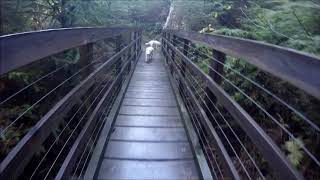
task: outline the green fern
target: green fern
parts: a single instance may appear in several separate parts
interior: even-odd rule
[[[288,158],[291,163],[295,166],[298,167],[301,163],[302,160],[304,156],[303,151],[301,149],[300,144],[302,144],[302,142],[301,140],[295,141],[297,140],[290,140],[285,142],[285,147],[288,152]]]

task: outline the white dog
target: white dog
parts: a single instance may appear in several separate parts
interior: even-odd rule
[[[150,46],[146,48],[146,57],[145,62],[148,62],[152,60],[152,57],[154,49],[152,46]]]
[[[161,45],[162,44],[158,41],[156,40],[152,40],[150,41],[144,45],[148,45],[151,46],[156,49],[159,48],[157,47]]]

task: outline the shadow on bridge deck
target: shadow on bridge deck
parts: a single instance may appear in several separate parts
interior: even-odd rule
[[[157,52],[154,56],[152,63],[144,63],[145,56],[141,55],[134,72],[117,117],[110,138],[106,144],[103,152],[100,156],[99,164],[95,173],[96,178],[101,179],[199,179],[198,172],[192,151],[181,117],[165,66],[163,55]]]

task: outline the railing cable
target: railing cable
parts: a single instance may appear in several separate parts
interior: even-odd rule
[[[221,62],[215,58],[212,57],[199,50],[194,47],[187,44],[185,44],[189,47],[203,55],[212,60],[222,65],[233,72],[234,73],[240,76],[254,85],[265,92],[266,93],[271,96],[285,106],[292,111],[303,120],[312,127],[319,133],[320,133],[320,129],[319,126],[314,123],[302,113],[297,110],[279,97],[267,89],[257,82],[248,77],[244,75],[240,72],[229,66],[224,63]],[[203,63],[211,69],[212,67],[205,62],[203,60],[202,64]],[[187,53],[195,57],[194,54],[193,54],[188,51],[187,52]],[[179,42],[183,43],[182,41],[176,38],[175,40],[179,41]]]
[[[192,87],[197,94],[197,95],[205,105],[207,110],[209,110],[211,116],[212,116],[216,123],[222,131],[223,131],[220,127],[220,125],[217,120],[212,113],[206,102],[203,99],[197,90],[197,88],[190,82],[196,82],[198,87],[202,90],[210,101],[216,110],[222,118],[226,123],[229,128],[236,138],[253,164],[262,178],[265,179],[265,178],[260,170],[252,157],[242,142],[228,122],[222,114],[221,112],[215,105],[209,97],[208,95],[198,82],[194,77],[189,71],[185,71],[189,74],[189,76],[193,78],[193,80],[192,80],[186,76],[189,82],[192,86]],[[181,64],[179,65],[178,65],[180,70],[182,70]],[[225,135],[225,132],[222,133]]]
[[[320,162],[318,160],[297,138],[275,118],[260,105],[248,95],[233,83],[228,79],[222,75],[218,71],[211,67],[212,66],[207,65],[208,67],[221,77],[227,82],[240,92],[243,95],[253,103],[262,111],[273,121],[282,129],[286,132],[286,134],[296,142],[298,146],[303,149],[314,162],[319,166],[320,166]],[[178,50],[176,46],[176,50]]]
[[[195,111],[194,108],[191,109],[192,106],[189,105],[191,104],[190,102],[184,93],[181,93],[185,100],[187,101],[186,106],[187,104],[187,109],[188,109],[190,113],[194,114],[194,118],[193,116],[190,116],[193,123],[196,127],[200,126],[198,127],[200,128],[195,128],[197,132],[199,138],[203,146],[204,152],[205,150],[206,155],[208,158],[210,165],[213,169],[212,171],[215,177],[218,179],[218,177],[215,171],[214,165],[213,164],[210,158],[207,148],[206,147],[205,148],[206,144],[210,146],[210,144],[206,136],[201,135],[201,134],[205,134],[201,126],[201,124],[199,124],[199,120],[196,114],[195,113],[191,113]],[[209,147],[209,151],[211,155],[211,156],[214,160],[217,168],[219,172],[223,180],[224,178],[224,177],[217,161],[214,153],[212,152],[211,147]],[[178,85],[180,92],[184,92],[183,91]],[[204,137],[205,141],[205,143],[203,139],[201,138]],[[199,132],[201,131],[202,133]],[[196,117],[196,121],[195,119]],[[197,125],[198,123],[198,126]]]
[[[82,167],[78,177],[78,179],[80,179],[83,171],[90,155],[90,151],[91,153],[93,146],[94,148],[94,143],[95,143],[99,134],[99,133],[101,130],[107,119],[107,117],[104,117],[104,119],[102,121],[98,131],[97,130],[97,134],[96,134],[89,151],[88,152],[85,160],[83,164],[83,167]],[[110,105],[112,105],[114,102],[117,96],[115,96],[112,98],[112,102],[111,100]],[[112,106],[110,106],[108,109],[107,113],[108,115],[112,108]],[[102,114],[99,119],[100,122],[101,120],[101,119],[105,114]],[[87,148],[85,148],[84,153],[86,149]],[[94,133],[95,132],[91,133],[94,134]],[[80,160],[79,163],[80,165]],[[91,140],[91,137],[90,138]],[[82,157],[81,158],[82,160]]]
[[[50,167],[44,179],[48,179],[47,178],[49,175],[51,171],[61,154],[65,148],[67,144],[73,135],[75,131],[78,127],[82,121],[84,119],[85,119],[86,114],[88,113],[91,108],[98,98],[100,94],[104,91],[107,86],[108,88],[107,84],[105,85],[104,85],[102,89],[98,94],[90,105],[87,109],[83,116],[80,118],[79,122],[73,130],[66,141],[61,149],[58,154],[54,161]],[[114,80],[113,83],[115,82]]]
[[[94,147],[94,141],[95,143],[98,136],[101,130],[107,119],[105,116],[101,123],[100,127],[97,134],[96,135],[93,141],[89,151],[88,150],[87,156],[84,163],[82,168],[77,179],[80,179],[85,166],[87,162],[93,147]],[[108,109],[107,113],[102,113],[103,114],[99,117],[99,121],[101,121],[101,119],[104,115],[109,114],[112,108],[112,106],[109,107],[109,105],[112,105],[115,101],[117,97],[115,94],[112,98],[112,99],[103,111],[104,112],[108,107]],[[78,167],[78,166],[81,162],[82,158],[82,155],[81,157],[78,164],[76,169],[73,175],[74,176],[77,171]],[[117,90],[116,91],[120,89],[123,82],[121,82],[121,84]],[[87,148],[87,143],[85,150],[83,151],[83,155],[84,154]],[[131,56],[127,59],[132,59],[132,56]],[[95,132],[91,133],[94,134],[94,133]],[[90,139],[91,141],[91,136]]]
[[[248,95],[233,83],[225,77],[218,72],[219,71],[214,70],[215,72],[216,73],[225,80],[231,85],[235,88],[242,94],[252,102],[262,111],[273,121],[282,129],[295,141],[298,145],[299,146],[308,154],[310,158],[314,160],[317,165],[320,166],[320,162],[318,160],[297,138],[283,125],[275,118],[266,110],[254,100]],[[209,68],[213,70],[214,69],[209,66]]]
[[[49,76],[59,71],[67,66],[67,64],[65,65],[63,65],[50,72],[43,76],[42,76],[38,79],[29,84],[16,92],[5,99],[1,102],[0,101],[0,106],[2,105],[20,93],[32,86],[37,83],[43,79],[44,79]]]
[[[113,96],[111,101],[106,106],[106,108],[101,112],[104,112],[99,118],[98,122],[97,120],[97,125],[101,120],[102,116],[109,113],[109,109],[110,110],[112,109],[112,105],[110,108],[109,105],[113,104],[113,103],[115,100],[117,96]],[[75,175],[81,162],[84,155],[89,144],[90,143],[87,143],[78,163],[74,171],[73,176]],[[79,177],[81,176],[83,169],[86,163],[92,149],[94,145],[92,145],[85,160],[85,162],[83,166],[79,175]],[[93,143],[95,142],[97,137],[98,137],[98,135],[106,120],[106,118],[105,117],[103,121],[102,119],[102,122],[97,134],[96,135],[94,139]],[[95,127],[90,137],[89,141],[90,141],[92,137],[95,132]],[[106,110],[109,106],[108,112],[106,114],[105,112]],[[132,56],[131,56],[127,59],[132,59]]]
[[[36,172],[43,162],[53,147],[60,138],[60,137],[67,128],[69,125],[71,123],[78,113],[82,108],[88,101],[98,88],[102,83],[102,82],[97,86],[95,87],[81,104],[79,108],[77,110],[69,120],[67,124],[64,127],[59,134],[55,139],[54,141],[48,149],[44,156],[43,157],[40,161],[29,179],[32,179]],[[109,83],[111,80],[107,82]]]
[[[90,65],[92,64],[88,64],[88,65],[82,68],[74,74],[61,83],[45,95],[42,97],[32,105],[26,110],[22,113],[13,121],[6,127],[1,131],[0,136],[3,136],[6,131],[15,123],[29,111],[44,99],[57,89],[74,77],[74,76],[78,74],[83,70],[89,67],[89,65]]]
[[[69,77],[61,83],[46,94],[43,96],[37,101],[28,108],[22,113],[13,121],[0,132],[0,137],[4,135],[7,130],[29,111],[35,107],[35,106],[52,93],[67,82],[74,77],[84,70],[91,66],[91,65],[95,63],[99,60],[105,56],[101,56],[101,57],[96,60],[95,60],[83,67],[75,73]]]
[[[51,171],[58,159],[68,143],[71,138],[78,127],[81,123],[84,118],[85,120],[85,117],[91,108],[98,98],[100,94],[104,91],[107,86],[108,88],[107,84],[103,86],[103,87],[90,105],[80,119],[76,126],[72,131],[68,138],[59,152],[54,161],[50,167],[44,179],[48,179],[47,178],[49,175]]]
[[[50,72],[49,72],[46,74],[40,77],[36,80],[32,82],[26,86],[14,93],[5,99],[1,102],[0,101],[0,106],[1,106],[8,101],[17,95],[24,91],[30,87],[34,85],[40,81],[59,71],[64,68],[65,68],[71,64],[65,64],[63,65],[62,65]],[[85,57],[87,57],[87,58],[95,54],[98,52],[93,52],[95,53],[91,53]],[[104,56],[109,53],[104,53],[103,56]],[[100,51],[99,53],[98,51],[99,54],[104,51]]]
[[[223,134],[226,139],[232,150],[236,156],[238,160],[244,171],[249,179],[251,179],[250,175],[249,174],[242,161],[238,155],[238,154],[235,150],[233,146],[227,136],[224,131],[221,127],[217,120],[210,110],[207,106],[203,99],[202,99],[201,95],[198,94],[199,98],[201,98],[201,100],[205,103],[206,107],[209,111],[211,115],[217,124],[220,130]],[[196,91],[196,88],[192,85],[194,90]],[[189,79],[187,80],[190,82],[193,82],[189,80],[191,79]],[[177,64],[174,65],[178,66]],[[182,70],[181,68],[180,70]]]
[[[200,132],[201,131],[203,135],[204,133],[205,135],[205,131],[203,130],[198,118],[196,114],[194,113],[191,112],[194,112],[195,111],[193,107],[191,111],[190,105],[192,104],[190,102],[184,93],[184,89],[183,91],[180,86],[178,86],[179,90],[180,90],[181,94],[187,102],[186,105],[189,110],[192,114],[194,114],[194,115],[197,120],[194,119],[192,115],[191,118],[191,119],[194,125],[197,127],[197,123],[199,127],[197,128],[195,128],[197,132],[198,136],[200,140],[203,145],[204,146],[207,144],[210,145],[209,141],[206,136],[203,136],[202,136]],[[222,172],[219,165],[217,161],[214,153],[212,151],[210,146],[209,151],[211,155],[211,156],[214,160],[218,170],[222,178],[223,180],[224,178]],[[217,179],[218,179],[217,175],[214,169],[214,166],[210,158],[207,148],[203,147],[205,152],[208,158],[210,165],[213,169],[212,171]],[[205,140],[206,142],[205,144],[202,138],[203,137],[204,137]],[[199,132],[199,129],[200,128],[200,130]]]

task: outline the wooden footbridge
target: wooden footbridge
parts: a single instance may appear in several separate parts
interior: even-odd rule
[[[6,147],[6,151],[1,152],[0,179],[136,179],[308,179],[319,178],[319,174],[308,174],[300,167],[292,164],[287,150],[283,148],[284,142],[289,140],[296,145],[315,172],[320,172],[319,147],[313,148],[309,144],[303,143],[297,133],[278,116],[269,112],[251,93],[250,89],[243,90],[227,73],[243,79],[279,104],[276,108],[292,113],[313,133],[312,137],[319,137],[319,122],[312,120],[302,111],[290,105],[287,100],[271,92],[266,85],[247,76],[240,71],[228,65],[226,58],[235,57],[280,82],[298,91],[303,91],[317,102],[320,98],[320,58],[293,50],[254,41],[223,36],[171,30],[163,30],[162,35],[162,47],[155,52],[152,62],[145,64],[143,52],[142,33],[140,29],[132,28],[73,28],[40,31],[2,36],[0,40],[1,55],[0,64],[1,82],[15,75],[33,70],[38,73],[33,80],[23,87],[15,88],[1,95],[0,106],[3,110],[13,108],[13,104],[21,100],[30,105],[17,112],[16,116],[5,119],[5,115],[0,116],[1,146]],[[256,115],[259,110],[283,138],[277,138],[277,134],[272,134]],[[33,94],[31,90],[37,85],[46,83],[48,87],[44,93]],[[200,50],[199,45],[212,49],[212,54]],[[226,87],[232,87],[237,93],[228,91]],[[249,109],[243,105],[244,101],[249,102]],[[31,112],[38,114],[30,120]],[[11,135],[19,131],[19,135]]]

